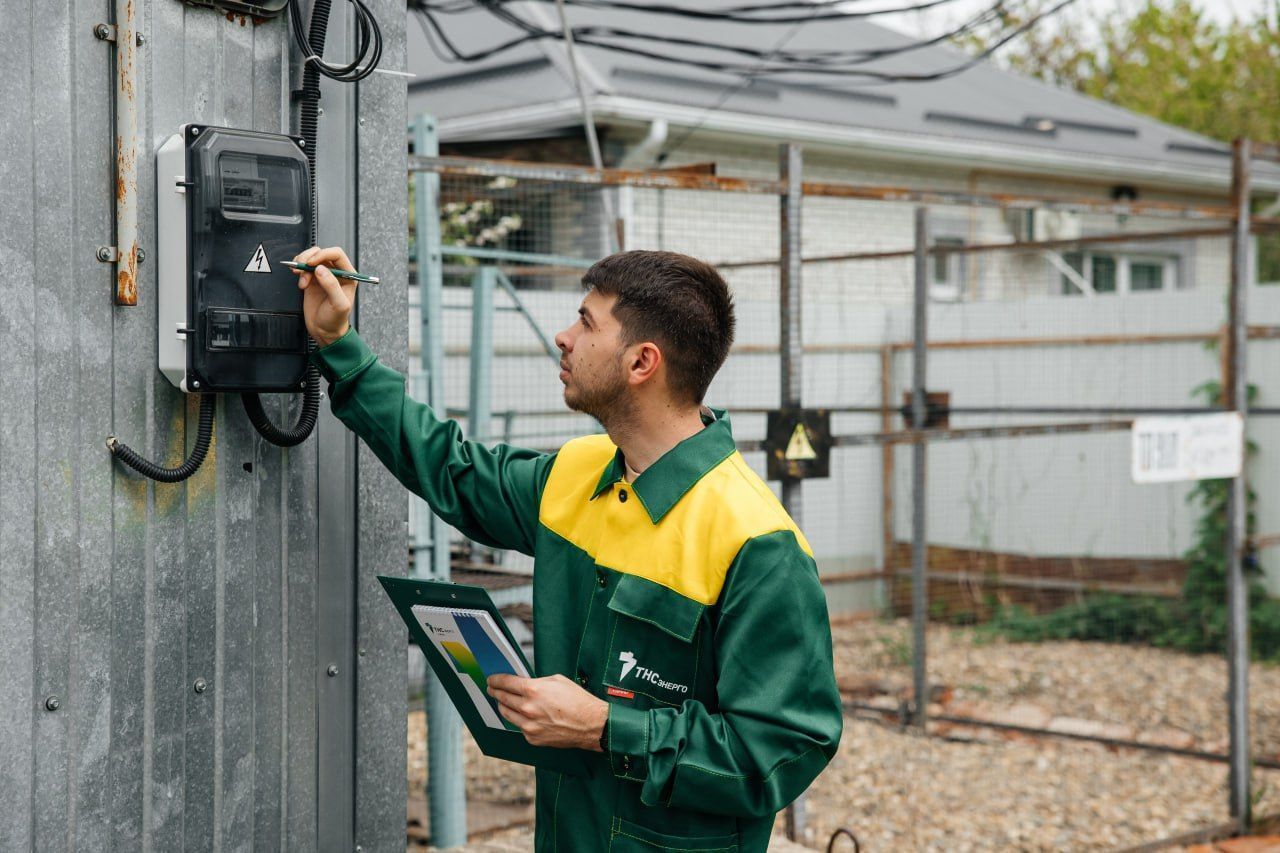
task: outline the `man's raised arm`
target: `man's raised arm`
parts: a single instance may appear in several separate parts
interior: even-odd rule
[[[401,483],[424,499],[436,513],[468,537],[487,545],[532,553],[538,517],[538,498],[554,456],[503,445],[489,447],[465,440],[457,423],[437,417],[429,407],[407,396],[404,375],[384,365],[348,323],[356,284],[335,278],[323,265],[352,270],[350,262],[340,248],[313,249],[299,255],[297,261],[319,267],[314,274],[299,272],[308,331],[322,346],[312,355],[316,366],[328,381],[332,412],[360,436]]]

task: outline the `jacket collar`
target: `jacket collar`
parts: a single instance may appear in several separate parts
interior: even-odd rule
[[[702,416],[704,428],[669,450],[638,476],[630,487],[646,511],[652,523],[657,524],[700,479],[735,452],[736,446],[726,411],[703,407]],[[592,495],[592,500],[621,481],[625,472],[625,463],[621,450],[617,450],[604,471]]]

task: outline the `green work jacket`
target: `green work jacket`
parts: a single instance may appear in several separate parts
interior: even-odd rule
[[[610,704],[606,753],[585,752],[593,775],[588,779],[537,770],[536,843],[537,851],[765,851],[776,813],[802,793],[835,754],[842,729],[842,711],[834,677],[828,613],[809,545],[774,495],[738,453],[724,413],[704,414],[705,428],[666,453],[630,484],[618,449],[602,434],[569,441],[555,454],[465,441],[459,427],[406,395],[404,376],[382,364],[355,331],[314,353],[315,363],[330,383],[331,410],[362,439],[406,487],[423,498],[444,520],[478,543],[533,555],[534,664],[537,676],[564,674]]]

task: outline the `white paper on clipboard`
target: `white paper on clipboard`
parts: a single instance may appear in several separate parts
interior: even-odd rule
[[[485,724],[492,728],[519,731],[518,727],[499,716],[497,703],[486,691],[487,677],[497,674],[512,674],[524,677],[531,677],[520,657],[486,609],[452,608],[424,605],[414,605],[412,611],[432,644],[445,660],[452,664],[453,673],[467,694]]]

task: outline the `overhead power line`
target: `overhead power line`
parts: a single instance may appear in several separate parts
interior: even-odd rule
[[[860,83],[922,82],[952,77],[982,62],[1009,42],[1077,0],[1062,0],[1018,25],[999,29],[986,49],[965,60],[943,68],[909,72],[890,72],[862,65],[937,44],[987,24],[1008,21],[1008,0],[998,0],[950,31],[937,36],[892,47],[867,50],[769,50],[599,25],[572,27],[572,39],[578,44],[685,66],[755,78],[801,74],[840,79],[856,78]],[[561,31],[540,27],[507,8],[511,0],[410,0],[410,9],[418,13],[429,33],[434,35],[454,61],[476,62],[537,40],[562,37]],[[437,16],[480,8],[524,34],[481,50],[463,51],[451,40]],[[653,11],[672,15],[680,7],[637,4],[621,0],[565,0],[574,5]],[[815,12],[812,21],[835,15],[852,19],[903,10],[882,8],[857,12]],[[678,48],[696,48],[745,57],[753,61],[693,57]],[[737,10],[792,7],[798,4],[761,4],[750,7],[733,7]],[[800,17],[796,23],[806,23],[811,19]],[[820,9],[833,4],[813,4]],[[678,50],[663,51],[661,45]]]

